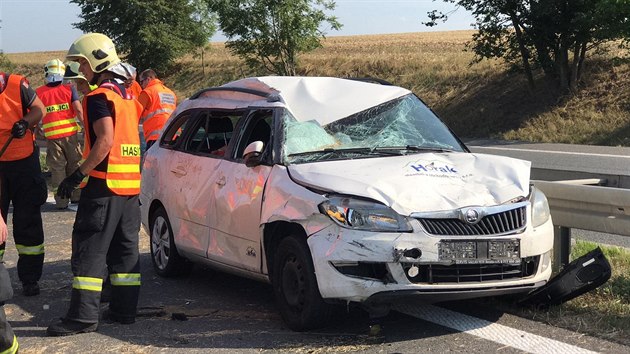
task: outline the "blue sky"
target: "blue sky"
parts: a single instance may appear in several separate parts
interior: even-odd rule
[[[0,0],[0,49],[7,53],[62,50],[66,50],[70,45],[82,32],[72,27],[72,23],[79,22],[80,8],[75,4],[70,4],[68,0]],[[344,26],[341,31],[328,31],[328,36],[343,35],[376,34],[447,30],[470,29],[473,21],[472,16],[461,9],[456,12],[447,23],[429,29],[421,23],[427,20],[426,12],[436,8],[445,11],[453,10],[453,6],[440,1],[424,0],[336,0],[337,6],[333,13]],[[224,41],[225,37],[218,33],[210,41]]]

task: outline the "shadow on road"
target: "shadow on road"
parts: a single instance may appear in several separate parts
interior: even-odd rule
[[[325,352],[370,351],[376,346],[425,338],[438,338],[455,331],[422,320],[394,312],[383,319],[382,337],[368,337],[368,315],[356,307],[340,307],[339,314],[327,328],[308,332],[293,332],[285,326],[276,308],[270,285],[214,271],[198,266],[187,276],[179,278],[161,278],[153,271],[145,233],[141,232],[141,251],[142,283],[138,317],[135,324],[125,325],[100,322],[98,332],[66,337],[45,337],[47,325],[65,314],[69,303],[72,278],[70,263],[70,236],[75,213],[71,210],[57,211],[50,204],[42,208],[46,233],[46,257],[41,284],[41,295],[33,297],[23,297],[15,266],[16,254],[11,235],[7,247],[6,264],[12,279],[15,295],[6,305],[7,315],[19,339],[22,353],[47,353],[102,352],[103,348],[115,352],[121,351],[139,353],[160,351],[177,352],[248,351]],[[107,309],[107,304],[102,304],[101,310]]]

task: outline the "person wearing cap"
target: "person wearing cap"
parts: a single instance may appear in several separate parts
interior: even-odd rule
[[[176,107],[177,101],[175,93],[167,87],[158,78],[154,70],[150,69],[146,69],[140,75],[140,84],[143,89],[138,99],[143,108],[140,120],[143,131],[147,150],[157,140],[160,131]]]
[[[46,152],[46,162],[51,174],[51,186],[55,192],[62,180],[76,170],[80,164],[81,156],[81,149],[78,133],[81,129],[79,123],[82,118],[82,108],[76,88],[72,85],[63,83],[64,76],[66,69],[65,65],[60,59],[51,59],[44,67],[46,84],[37,88],[36,92],[46,107],[46,114],[42,119],[41,130],[46,140],[47,147]],[[61,197],[55,194],[56,209],[67,209],[69,202],[78,203],[80,190],[76,190],[69,199]]]
[[[140,286],[140,270],[138,241],[140,226],[140,212],[138,195],[140,191],[140,148],[138,125],[141,105],[128,94],[122,82],[127,78],[119,75],[120,61],[113,42],[105,34],[89,33],[81,36],[73,42],[67,54],[67,60],[78,62],[80,70],[90,84],[97,84],[98,88],[87,94],[83,101],[85,135],[84,161],[75,172],[62,181],[56,192],[61,196],[69,196],[81,184],[82,190],[72,234],[72,249],[71,264],[73,280],[69,307],[64,317],[47,327],[47,334],[51,336],[63,336],[96,331],[99,323],[99,305],[104,275],[104,270],[107,266],[112,287],[112,294],[109,308],[102,318],[123,324],[135,323]]]
[[[44,258],[44,236],[41,209],[47,198],[47,185],[40,166],[39,155],[33,136],[33,129],[45,113],[44,105],[26,79],[22,75],[0,72],[0,208],[3,219],[7,220],[9,205],[13,205],[13,236],[19,256],[17,264],[18,277],[22,284],[22,293],[26,296],[34,296],[40,293],[38,282],[41,278]],[[0,263],[4,258],[6,242],[0,241]]]

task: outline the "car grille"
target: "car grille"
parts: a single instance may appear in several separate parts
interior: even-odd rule
[[[487,264],[469,264],[435,265],[431,264],[425,265],[416,265],[419,269],[418,274],[413,277],[409,276],[408,271],[414,264],[409,263],[404,263],[403,268],[407,277],[410,282],[415,283],[437,284],[442,283],[475,283],[523,278],[529,277],[535,274],[538,268],[540,256],[522,258],[520,263],[514,264],[495,263]]]
[[[489,235],[504,234],[513,232],[523,228],[526,223],[526,206],[521,207],[484,216],[478,223],[474,224],[467,223],[455,218],[443,218],[439,219],[429,218],[417,218],[427,232],[434,235]]]

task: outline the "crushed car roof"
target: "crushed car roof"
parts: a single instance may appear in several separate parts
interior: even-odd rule
[[[278,76],[267,76],[242,79],[225,84],[219,87],[207,89],[199,92],[186,102],[178,110],[198,107],[207,107],[209,102],[218,108],[233,108],[253,106],[273,106],[281,104],[288,108],[298,121],[305,121],[314,120],[323,125],[411,93],[412,92],[400,87],[349,79],[345,79],[329,77],[300,77]],[[197,98],[217,99],[216,103],[203,100],[206,104],[199,104]]]

